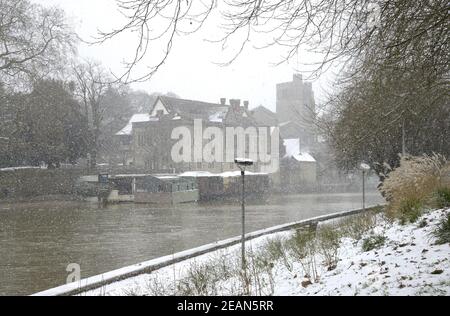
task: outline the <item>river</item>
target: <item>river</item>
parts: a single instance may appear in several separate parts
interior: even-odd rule
[[[69,263],[78,263],[81,267],[81,277],[83,278],[212,242],[239,235],[240,231],[240,203],[183,204],[172,207],[160,207],[145,205],[123,204],[100,207],[96,204],[77,202],[35,202],[0,205],[0,295],[26,295],[64,284],[67,276],[66,268]],[[361,207],[361,194],[347,193],[343,194],[315,194],[281,195],[273,196],[266,200],[249,202],[246,209],[246,226],[248,232],[276,225],[334,212],[352,209]],[[367,206],[383,203],[382,197],[376,192],[366,194]]]

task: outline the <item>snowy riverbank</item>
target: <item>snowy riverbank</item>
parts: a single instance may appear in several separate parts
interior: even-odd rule
[[[239,245],[220,250],[178,263],[153,272],[124,280],[83,294],[84,295],[243,295],[247,294],[256,295],[450,295],[450,244],[437,245],[431,233],[437,225],[450,211],[446,209],[433,211],[425,214],[414,224],[401,225],[396,222],[390,222],[381,214],[369,216],[356,216],[342,220],[321,224],[315,236],[320,236],[312,243],[303,237],[310,233],[295,234],[291,231],[278,233],[258,238],[248,242],[248,270],[245,275],[240,272]]]

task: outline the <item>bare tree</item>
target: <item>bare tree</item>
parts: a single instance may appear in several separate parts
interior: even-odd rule
[[[15,84],[22,79],[35,79],[39,75],[45,75],[64,65],[66,57],[70,55],[74,50],[74,44],[76,41],[76,36],[66,22],[65,16],[62,10],[55,8],[45,8],[37,4],[33,4],[27,0],[0,0],[0,80],[5,83],[14,82]]]
[[[88,119],[92,137],[89,148],[91,166],[95,168],[97,161],[97,156],[100,144],[99,143],[101,132],[102,123],[105,117],[106,105],[102,102],[106,92],[111,86],[111,78],[104,68],[98,63],[89,60],[72,67],[77,85],[77,93],[84,107],[85,115]]]
[[[117,78],[124,80],[146,80],[163,65],[177,36],[190,34],[203,28],[208,19],[213,17],[221,35],[211,41],[221,42],[223,48],[233,42],[234,54],[223,64],[228,64],[236,59],[248,44],[258,48],[263,48],[276,45],[285,50],[280,62],[288,60],[297,54],[298,50],[305,48],[322,56],[313,74],[319,74],[326,67],[338,60],[345,65],[362,55],[369,53],[375,40],[385,52],[385,58],[397,58],[403,56],[414,43],[424,40],[432,32],[448,35],[447,2],[443,0],[433,1],[375,0],[207,0],[200,1],[180,0],[117,0],[120,10],[128,19],[126,23],[111,31],[100,33],[99,42],[103,42],[126,32],[137,34],[137,43],[135,53],[126,64],[127,70]],[[144,58],[153,46],[159,47],[162,41],[165,50],[157,63],[148,67],[149,71],[143,75],[133,76],[135,66],[144,62]],[[445,42],[444,38],[436,43],[437,50],[445,48]]]

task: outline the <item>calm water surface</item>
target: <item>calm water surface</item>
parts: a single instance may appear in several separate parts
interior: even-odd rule
[[[238,235],[240,234],[240,203],[194,204],[180,205],[172,207],[160,207],[130,204],[112,205],[101,209],[95,204],[72,202],[37,202],[5,205],[0,203],[0,295],[29,294],[63,284],[67,276],[66,268],[69,263],[78,263],[81,267],[82,278],[102,273],[125,266]],[[248,232],[315,216],[361,207],[361,194],[318,194],[274,196],[265,201],[251,201],[247,207],[246,224]],[[377,193],[369,193],[366,197],[368,206],[383,203],[382,197]]]

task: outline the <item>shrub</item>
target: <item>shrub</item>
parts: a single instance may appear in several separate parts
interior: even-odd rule
[[[288,253],[289,245],[287,245],[287,241],[283,238],[273,238],[268,240],[262,248],[266,255],[269,261],[273,264],[279,261],[281,261],[288,271],[292,272],[293,266],[290,258]]]
[[[318,281],[318,273],[317,273],[315,256],[316,252],[316,245],[315,232],[310,230],[302,231],[304,230],[297,230],[293,237],[288,240],[286,244],[291,254],[294,259],[299,261],[304,271],[305,277],[313,281]]]
[[[212,267],[205,263],[204,264],[193,261],[188,268],[186,277],[180,281],[177,285],[178,294],[184,296],[193,296],[212,295],[216,295],[215,281]]]
[[[280,238],[271,238],[273,239],[268,239],[263,247],[265,250],[267,254],[268,259],[272,261],[273,262],[275,262],[279,260],[284,256],[285,256],[285,251],[283,243],[283,240]]]
[[[436,238],[436,242],[437,244],[441,244],[450,243],[450,213],[448,213],[439,223],[436,228],[432,233],[435,238]]]
[[[405,156],[401,158],[400,166],[389,173],[388,177],[384,181],[380,189],[382,193],[386,198],[388,202],[388,206],[387,211],[388,215],[394,218],[400,218],[403,222],[416,220],[420,213],[420,209],[428,203],[429,203],[434,192],[441,188],[445,188],[450,187],[449,176],[449,165],[443,156],[437,154],[430,156],[426,155],[418,157],[410,156]]]
[[[246,274],[247,278],[245,280],[251,285],[247,288],[249,289],[248,294],[254,295],[265,296],[272,295],[274,290],[274,281],[273,274],[272,270],[274,265],[267,259],[267,254],[264,250],[260,251],[249,251],[247,255],[247,265]],[[244,284],[243,289],[247,286]]]
[[[20,169],[13,171],[0,171],[0,191],[4,197],[21,198],[33,197],[47,195],[69,195],[74,193],[75,189],[74,187],[78,178],[81,174],[81,171],[77,170],[57,169],[53,170],[43,169]]]
[[[339,232],[336,228],[328,226],[324,226],[319,229],[317,233],[317,241],[319,252],[323,255],[326,266],[330,269],[334,268],[338,261],[338,250],[340,246],[340,238],[341,236]]]
[[[340,221],[340,227],[341,235],[352,238],[356,240],[360,240],[365,233],[376,226],[376,215],[372,212],[365,213],[351,216],[345,218]]]
[[[443,188],[439,188],[435,193],[436,205],[438,208],[442,208],[449,207],[450,205],[450,187],[441,187]]]
[[[286,243],[286,244],[292,255],[295,259],[299,260],[303,259],[309,255],[312,249],[314,249],[315,235],[312,231],[297,230],[293,236]]]
[[[146,289],[145,294],[151,296],[165,296],[174,295],[174,288],[172,287],[168,284],[163,281],[165,280],[160,279],[159,274],[154,274],[156,275],[150,275],[150,276],[146,283]]]
[[[379,248],[384,245],[385,241],[386,241],[386,237],[382,235],[376,235],[365,238],[363,241],[362,248],[362,250],[366,252],[371,250]]]
[[[233,276],[234,270],[236,268],[233,264],[232,260],[234,259],[232,254],[228,254],[225,252],[220,252],[215,256],[211,256],[209,259],[210,263],[211,261],[212,271],[211,271],[214,275],[214,279],[218,281],[222,280],[226,280]]]

